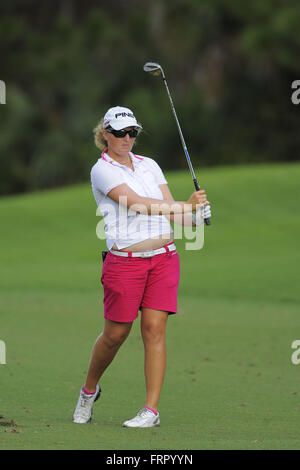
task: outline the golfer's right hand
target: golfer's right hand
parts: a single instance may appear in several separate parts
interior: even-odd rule
[[[204,190],[198,190],[200,191],[195,191],[190,197],[187,202],[187,204],[192,204],[194,210],[198,208],[195,206],[203,205],[209,205],[209,201],[207,200],[206,191]]]

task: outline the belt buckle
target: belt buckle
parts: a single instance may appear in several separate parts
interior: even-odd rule
[[[154,252],[153,250],[148,252],[143,252],[141,255],[142,258],[146,258],[154,256]]]

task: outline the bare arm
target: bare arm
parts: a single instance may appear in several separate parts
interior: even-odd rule
[[[183,214],[195,210],[197,204],[205,204],[207,200],[205,191],[195,191],[186,202],[180,201],[174,201],[168,188],[168,185],[159,185],[165,187],[163,191],[163,200],[140,196],[125,183],[114,187],[107,195],[109,197],[119,204],[123,205],[137,212],[145,214],[158,215]]]
[[[178,225],[192,226],[196,225],[193,222],[192,218],[192,214],[190,211],[189,213],[171,214],[166,216],[168,219]],[[159,186],[161,191],[163,195],[163,199],[166,200],[174,201],[174,198],[167,184],[163,184]]]

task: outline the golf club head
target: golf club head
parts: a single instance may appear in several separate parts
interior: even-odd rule
[[[145,72],[151,73],[153,75],[158,75],[162,74],[164,76],[163,70],[161,66],[157,63],[150,62],[146,62],[143,68]]]

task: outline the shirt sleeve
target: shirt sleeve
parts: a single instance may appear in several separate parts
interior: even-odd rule
[[[158,185],[163,184],[168,184],[168,183],[160,167],[155,160],[149,158],[149,162],[151,166],[152,171],[154,175]]]
[[[91,171],[91,182],[93,187],[105,195],[105,196],[115,187],[126,182],[122,174],[121,169],[116,166],[109,163],[104,162],[104,163],[94,166]]]

